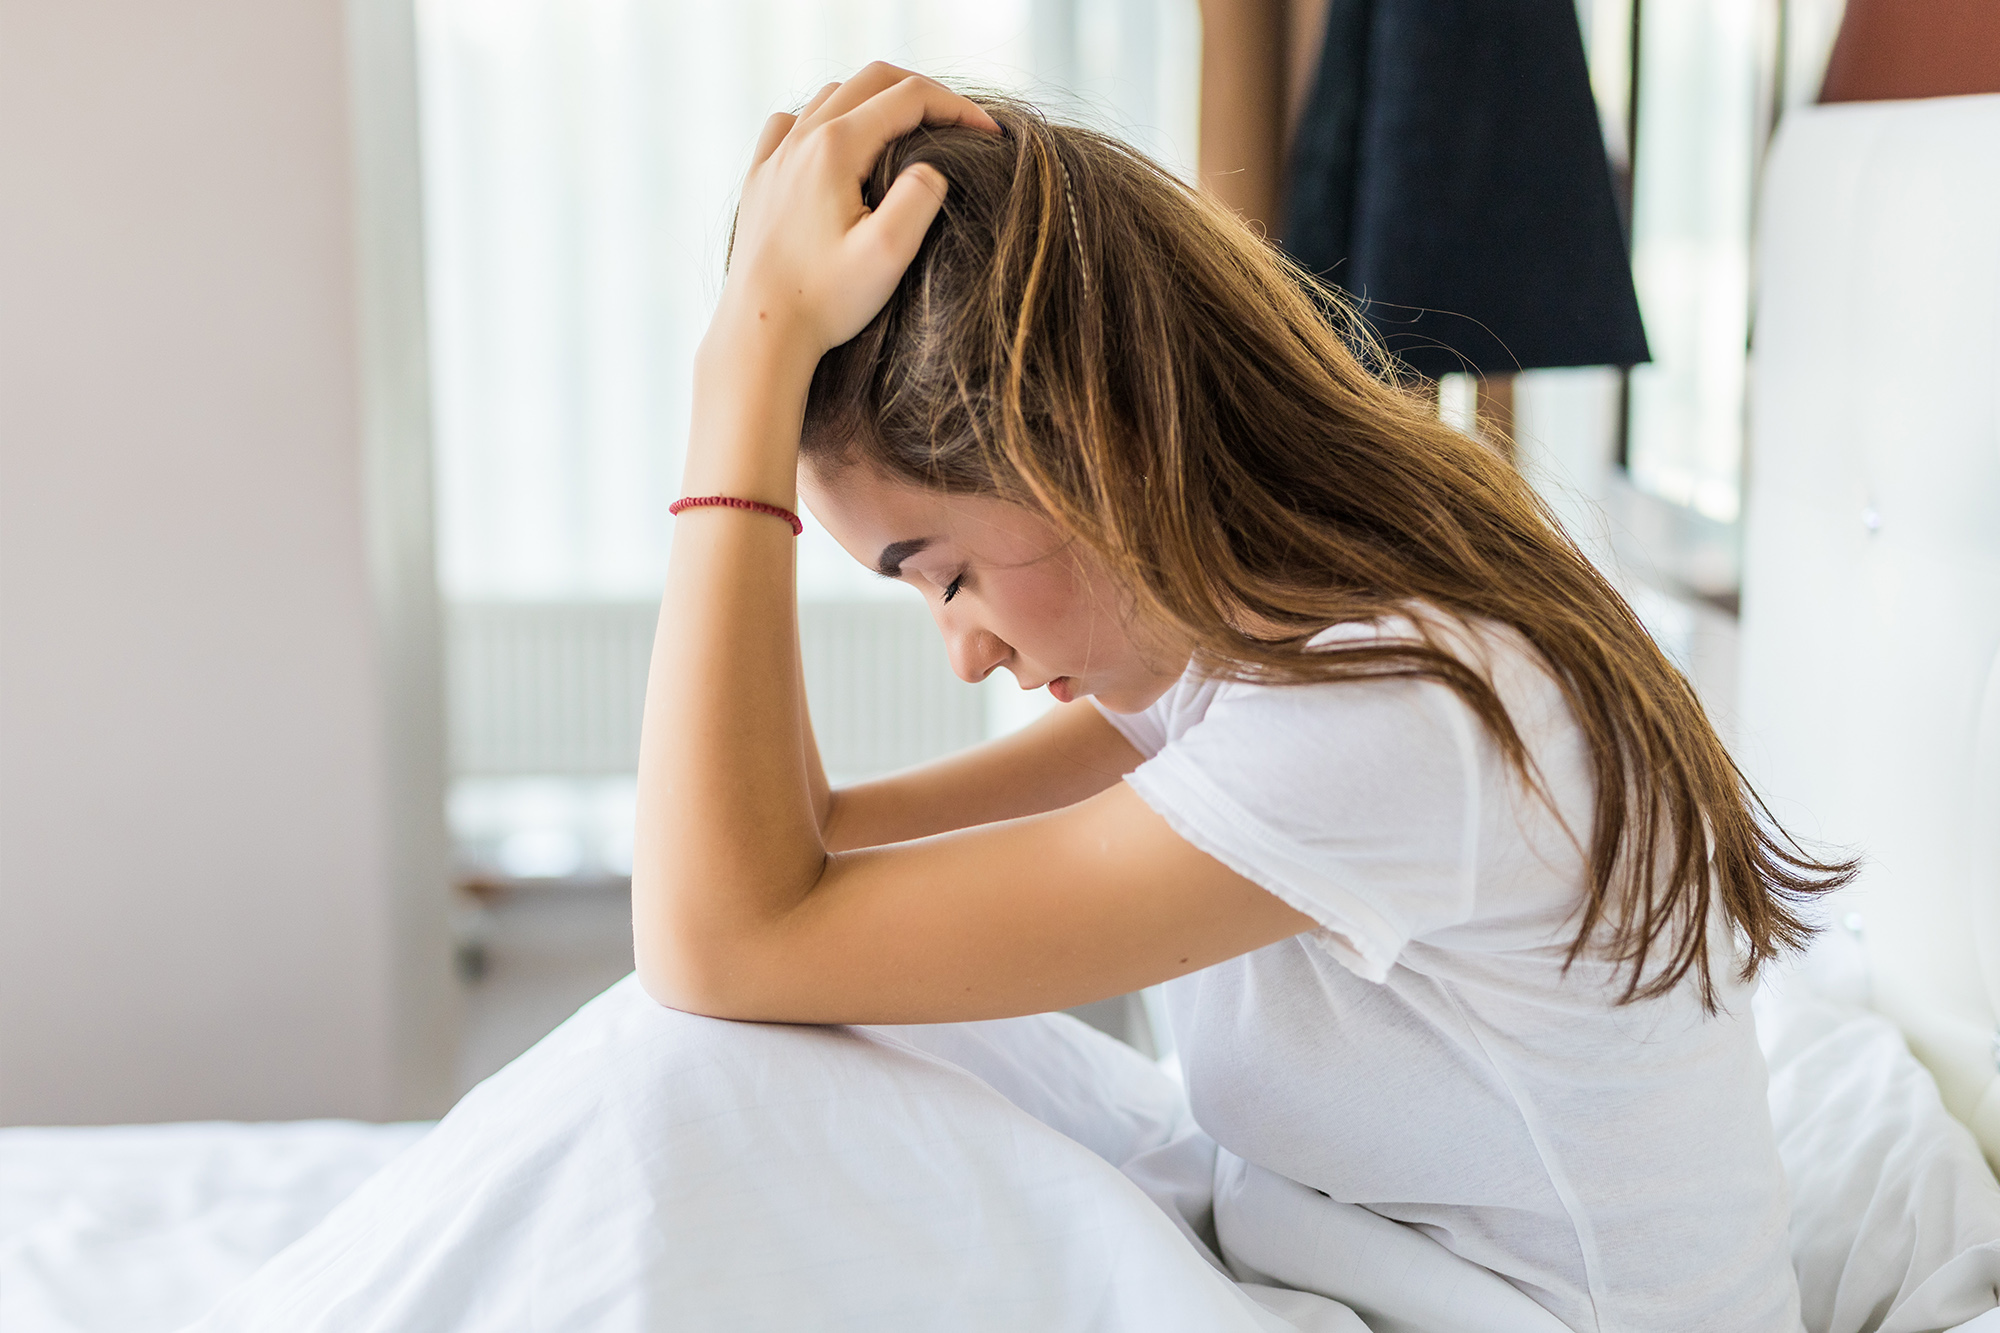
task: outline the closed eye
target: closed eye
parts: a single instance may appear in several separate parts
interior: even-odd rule
[[[960,573],[944,590],[942,596],[942,602],[948,604],[956,597],[961,589],[965,576]]]

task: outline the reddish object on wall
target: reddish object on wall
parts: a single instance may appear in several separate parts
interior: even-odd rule
[[[1820,102],[1872,101],[2000,92],[2000,0],[1848,0],[1820,95]]]

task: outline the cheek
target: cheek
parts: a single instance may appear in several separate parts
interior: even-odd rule
[[[1124,640],[1124,627],[1115,607],[1070,570],[1052,561],[1052,567],[1032,567],[1011,571],[988,602],[995,622],[992,628],[1016,648],[1033,656],[1060,657],[1067,660],[1043,662],[1047,666],[1080,666],[1085,655],[1099,661],[1118,654]]]
[[[1046,578],[1039,570],[1019,569],[990,576],[983,600],[995,624],[993,628],[1007,638],[1008,634],[1045,636],[1065,619],[1069,610],[1069,590],[1062,581]]]
[[[1062,637],[1075,609],[1075,591],[1068,578],[1036,566],[989,571],[980,590],[980,600],[988,628],[1020,649]]]

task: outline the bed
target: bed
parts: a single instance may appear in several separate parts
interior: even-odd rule
[[[201,1125],[0,1131],[0,1327],[11,1333],[164,1333],[168,1330],[398,1330],[451,1333],[506,1329],[1090,1329],[1554,1333],[1561,1326],[1519,1292],[1412,1230],[1258,1173],[1192,1127],[1177,1083],[1133,1050],[1062,1015],[935,1028],[840,1030],[729,1024],[660,1010],[628,977],[471,1095],[439,1125]],[[1794,1249],[1812,1333],[1999,1330],[2000,1186],[1892,1024],[1800,973],[1759,996],[1774,1118],[1794,1195]]]
[[[813,1029],[719,1023],[658,1009],[628,977],[432,1125],[208,1125],[0,1131],[0,1330],[11,1333],[289,1330],[474,1333],[503,1329],[1088,1329],[1554,1333],[1551,1319],[1518,1291],[1414,1231],[1259,1173],[1200,1134],[1173,1079],[1132,1050],[1058,1015],[941,1028]],[[2000,442],[1992,375],[2000,365],[2000,97],[1796,112],[1774,151],[1765,202],[1741,724],[1747,762],[1785,814],[1876,852],[1868,877],[1805,962],[1771,977],[1757,1000],[1775,1123],[1793,1197],[1792,1244],[1810,1333],[2000,1333],[2000,1104],[1993,1043],[2000,965]],[[1923,355],[1856,357],[1885,343]],[[1942,357],[1961,391],[1937,393]]]

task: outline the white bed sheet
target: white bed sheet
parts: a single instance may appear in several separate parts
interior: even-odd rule
[[[1064,1019],[861,1032],[722,1024],[659,1010],[628,979],[473,1094],[428,1138],[422,1126],[184,1126],[0,1131],[0,1329],[8,1333],[145,1333],[173,1328],[230,1287],[236,1290],[199,1329],[373,1330],[822,1328],[1089,1329],[1548,1333],[1559,1326],[1517,1291],[1409,1229],[1266,1178],[1192,1131],[1176,1088],[1130,1050]],[[1913,1333],[1953,1327],[1999,1332],[2000,1264],[2000,1188],[1892,1029],[1879,1019],[1816,994],[1761,1000],[1775,1117],[1795,1197],[1794,1239],[1810,1333]]]
[[[167,1333],[202,1315],[217,1299],[314,1226],[367,1179],[430,1129],[428,1124],[369,1125],[337,1120],[271,1124],[207,1123],[79,1128],[19,1128],[0,1131],[0,1333]]]

